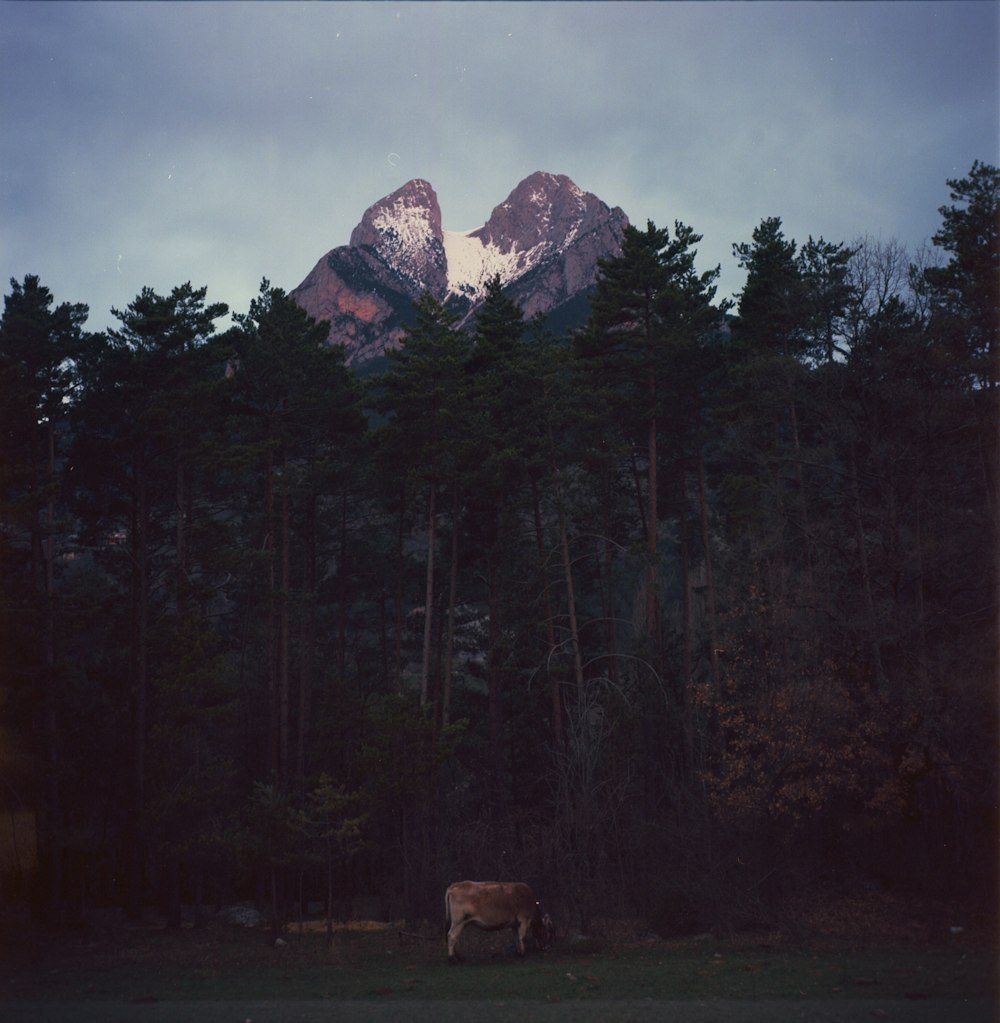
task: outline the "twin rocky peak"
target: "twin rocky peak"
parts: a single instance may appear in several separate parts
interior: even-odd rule
[[[314,319],[330,321],[329,341],[345,345],[348,363],[358,365],[376,358],[402,343],[414,300],[427,291],[454,310],[462,323],[474,316],[488,282],[498,275],[506,293],[529,318],[541,313],[556,328],[586,317],[587,296],[596,278],[598,260],[618,255],[627,218],[621,208],[610,208],[593,194],[583,191],[565,175],[536,172],[523,180],[480,228],[464,232],[444,230],[438,197],[429,182],[416,178],[371,206],[352,233],[349,244],[329,251],[291,295]]]

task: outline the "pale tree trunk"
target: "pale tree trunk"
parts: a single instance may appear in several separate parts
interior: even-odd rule
[[[859,561],[862,577],[862,588],[865,604],[867,630],[869,637],[874,675],[874,688],[883,689],[886,681],[878,633],[871,577],[864,528],[862,508],[858,479],[858,469],[855,449],[852,442],[849,449],[850,457],[850,479],[854,509],[857,542],[859,551]]]
[[[658,651],[657,634],[657,588],[658,584],[657,557],[658,537],[657,533],[658,519],[658,498],[656,418],[652,416],[648,424],[648,436],[647,441],[648,451],[647,538],[647,556],[648,560],[646,602],[646,637]],[[655,391],[655,385],[651,382],[650,389]]]
[[[348,574],[347,569],[348,559],[347,494],[346,489],[342,496],[340,532],[340,554],[338,576],[338,648],[337,653],[338,675],[341,680],[346,678],[347,629],[348,617]]]
[[[267,606],[265,620],[265,632],[267,647],[268,713],[268,764],[270,772],[277,777],[280,767],[279,712],[279,659],[277,590],[278,574],[276,563],[276,517],[275,472],[273,451],[269,443],[267,452],[265,505],[266,513],[266,533],[264,548],[267,552]]]
[[[136,582],[136,646],[135,679],[136,712],[135,725],[135,754],[134,763],[136,788],[141,805],[144,799],[145,785],[145,761],[148,682],[148,628],[149,624],[148,545],[149,511],[145,472],[144,468],[139,471],[138,486],[138,509],[135,548]]]
[[[500,666],[499,662],[501,630],[499,604],[499,586],[497,578],[496,553],[494,549],[489,552],[487,571],[489,636],[488,669],[488,692],[490,749],[494,775],[496,779],[500,778],[502,715],[500,684]]]
[[[405,561],[405,516],[406,504],[405,485],[401,490],[397,542],[397,564],[394,603],[395,617],[394,662],[393,673],[397,692],[402,694],[402,652],[404,585]]]
[[[704,456],[699,428],[696,433],[697,468],[700,514],[701,537],[705,562],[706,584],[706,603],[708,623],[711,682],[713,693],[718,697],[721,688],[716,600],[708,509],[707,488]]]
[[[611,507],[612,501],[610,480],[605,472],[602,485],[604,512],[604,534],[600,543],[605,588],[604,611],[607,627],[607,665],[608,677],[614,685],[618,680],[617,667],[617,628],[614,583],[614,570],[613,545],[611,539]]]
[[[132,920],[141,917],[145,838],[141,823],[145,800],[145,767],[148,685],[148,634],[149,612],[148,575],[148,498],[145,471],[140,454],[136,462],[131,544],[132,554],[132,608],[133,634],[131,638],[131,668],[134,706],[133,735],[132,819],[129,824],[129,842],[130,861],[127,914]]]
[[[177,627],[182,635],[187,625],[190,571],[188,548],[189,486],[187,476],[187,466],[183,441],[178,441],[176,449],[175,502],[176,528],[175,533],[175,566],[176,570],[175,589],[175,602]],[[176,928],[181,927],[180,878],[181,864],[179,851],[176,846],[173,827],[169,827],[166,844],[166,905],[167,927]],[[195,769],[197,772],[197,737],[195,737]]]
[[[550,590],[547,579],[545,549],[537,482],[532,478],[532,490],[533,512],[539,568],[548,650],[554,652],[556,645],[553,610]],[[551,702],[553,742],[557,749],[562,748],[564,740],[563,712],[559,672],[552,674],[550,694]]]
[[[436,530],[436,497],[437,489],[436,482],[432,480],[429,493],[427,559],[425,597],[425,611],[420,689],[420,707],[426,706],[428,701],[432,643],[432,632]]]
[[[290,603],[291,575],[290,552],[290,503],[287,476],[287,460],[283,458],[282,494],[281,499],[281,581],[280,604],[279,661],[279,776],[286,777],[289,767],[290,729],[290,634],[291,622]]]
[[[190,511],[190,486],[186,455],[183,443],[178,443],[177,455],[175,499],[176,507],[176,551],[175,555],[177,575],[175,593],[176,608],[179,621],[182,625],[188,609],[188,601],[190,590],[190,575],[191,571],[189,541],[188,542]]]
[[[924,576],[923,537],[921,498],[917,497],[915,527],[916,533],[915,542],[916,568],[916,590],[919,645],[919,662],[921,669],[921,681],[924,688],[928,685],[930,677],[930,668],[927,638]]]
[[[553,462],[552,470],[557,502],[560,543],[566,592],[568,621],[569,621],[573,674],[578,696],[582,693],[584,681],[575,598],[575,591],[572,572],[572,564],[561,479],[557,468]]]
[[[679,538],[679,556],[681,571],[681,621],[682,665],[679,692],[684,740],[684,754],[683,761],[686,772],[691,769],[693,748],[693,723],[691,703],[691,687],[693,680],[693,637],[691,597],[690,549],[687,520],[685,471],[682,466],[679,473],[679,499],[678,516]]]
[[[316,494],[310,494],[307,500],[305,530],[305,544],[303,574],[303,586],[306,593],[306,601],[300,625],[301,647],[299,659],[299,681],[295,772],[299,785],[304,783],[306,767],[306,754],[311,704],[316,634]]]
[[[445,659],[441,687],[441,698],[440,719],[442,728],[447,728],[450,722],[451,683],[453,666],[456,608],[458,580],[459,528],[459,502],[457,486],[453,491],[452,514],[452,534],[450,558],[448,613]]]
[[[641,471],[637,463],[635,451],[630,442],[628,442],[632,482],[634,486],[635,498],[641,533],[644,538],[648,537],[647,512],[647,506],[642,493],[642,484]]]
[[[799,433],[797,411],[795,403],[791,402],[789,408],[793,439],[795,480],[798,491],[798,496],[802,526],[802,532],[805,539],[806,561],[806,575],[811,600],[815,591],[813,562],[814,556],[813,549],[814,543],[813,539],[802,467],[802,457]]]
[[[49,416],[47,431],[49,496],[46,509],[47,523],[47,534],[44,545],[44,642],[45,684],[44,712],[47,759],[46,795],[47,801],[46,832],[46,846],[48,858],[48,871],[47,914],[50,925],[57,927],[63,924],[65,906],[62,888],[62,861],[65,842],[65,829],[60,775],[62,764],[55,663],[54,572],[54,548],[55,510],[52,489],[55,478],[55,440],[53,423]]]

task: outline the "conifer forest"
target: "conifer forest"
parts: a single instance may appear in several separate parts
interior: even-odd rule
[[[464,878],[528,881],[564,926],[585,928],[595,914],[624,913],[677,933],[781,924],[800,895],[859,886],[987,900],[996,896],[1000,170],[981,162],[943,187],[938,232],[916,252],[891,239],[791,239],[775,217],[732,246],[746,283],[733,303],[716,297],[717,270],[696,268],[699,234],[687,224],[628,226],[619,256],[601,262],[587,320],[560,336],[522,314],[494,280],[474,322],[460,327],[450,309],[427,293],[414,305],[406,343],[378,365],[356,370],[286,293],[265,280],[247,311],[231,311],[189,281],[162,295],[145,287],[101,334],[87,331],[88,310],[31,274],[9,282],[0,328],[0,898],[58,927],[74,924],[95,907],[119,907],[132,919],[153,907],[178,924],[182,910],[253,900],[278,928],[308,904],[340,917],[352,912],[439,922],[446,884]]]

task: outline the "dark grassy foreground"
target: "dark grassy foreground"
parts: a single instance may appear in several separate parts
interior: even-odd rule
[[[17,934],[6,931],[0,970],[0,1019],[6,1023],[58,1021],[221,1021],[460,1020],[676,1021],[891,1020],[991,1023],[996,1019],[996,950],[991,934],[967,930],[930,939],[850,941],[828,937],[795,944],[776,935],[668,942],[635,935],[606,936],[583,943],[560,942],[550,953],[518,961],[510,954],[508,936],[467,931],[462,940],[467,962],[458,968],[446,965],[443,936],[408,936],[394,926],[340,928],[330,949],[318,931],[290,928],[283,947],[272,947],[265,932],[236,929],[218,923],[201,930],[168,931],[154,924],[134,929],[111,923],[56,943],[25,925]]]

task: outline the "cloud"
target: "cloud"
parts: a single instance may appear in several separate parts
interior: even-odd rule
[[[566,174],[638,222],[683,220],[704,235],[699,258],[723,265],[723,292],[741,285],[730,245],[747,238],[763,216],[779,215],[794,238],[823,234],[837,242],[867,231],[916,243],[933,233],[950,178],[997,154],[997,7],[981,3],[462,3],[257,3],[6,3],[0,47],[0,213],[0,268],[9,277],[38,272],[59,300],[89,301],[95,328],[148,284],[163,292],[186,280],[244,311],[263,277],[292,289],[327,250],[345,242],[367,206],[413,177],[426,177],[439,193],[446,228],[465,229],[479,225],[522,177],[538,169]]]

